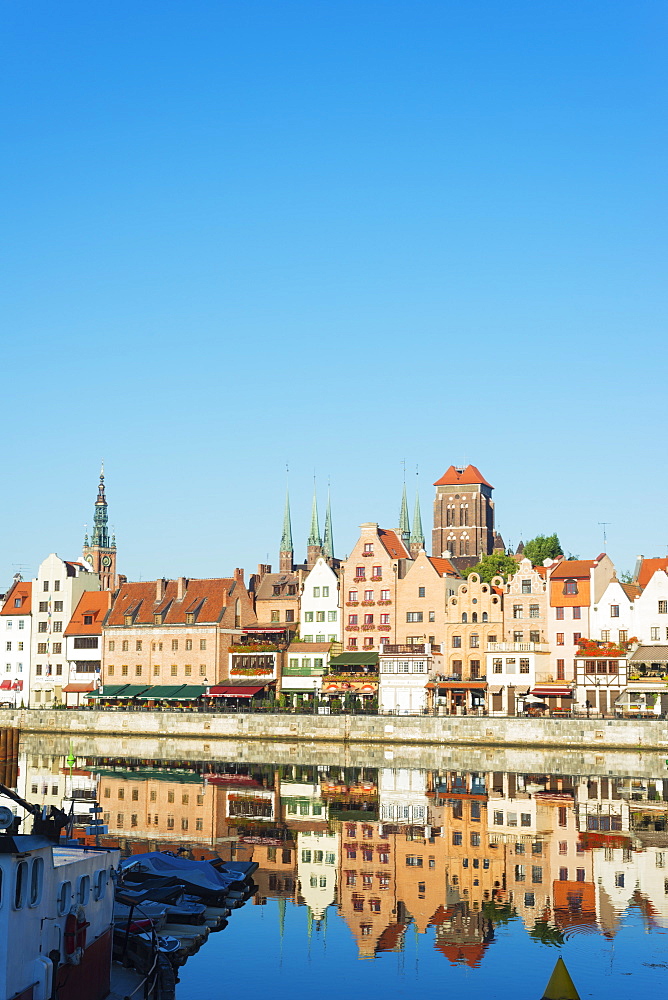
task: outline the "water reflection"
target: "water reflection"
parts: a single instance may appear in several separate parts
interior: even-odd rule
[[[67,763],[64,757],[24,753],[20,760],[19,792],[36,803],[73,805],[82,837],[92,800],[100,801],[109,830],[107,841],[130,853],[159,848],[191,850],[196,857],[216,854],[259,861],[257,907],[274,898],[307,907],[309,926],[321,927],[334,907],[354,938],[359,959],[403,950],[408,928],[431,937],[434,947],[450,964],[479,968],[501,928],[522,921],[527,941],[559,946],[575,935],[594,934],[614,938],[626,913],[639,916],[647,932],[668,926],[668,780],[554,774],[320,766],[161,761],[89,756]]]

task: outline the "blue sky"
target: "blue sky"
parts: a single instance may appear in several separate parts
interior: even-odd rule
[[[2,5],[0,9],[2,357],[0,383],[5,427],[1,474],[0,585],[22,564],[30,574],[50,550],[68,558],[79,553],[84,522],[91,520],[100,458],[105,458],[110,512],[119,543],[119,569],[131,577],[219,575],[277,557],[288,461],[297,556],[304,556],[314,473],[323,499],[330,478],[337,554],[349,552],[362,520],[397,525],[404,458],[411,495],[418,465],[424,527],[431,528],[432,482],[452,463],[474,462],[496,489],[497,523],[507,542],[557,530],[567,551],[593,557],[603,548],[600,521],[608,521],[608,551],[620,569],[632,568],[636,554],[665,555],[665,410],[666,256],[665,3],[657,2],[430,0],[70,2]]]

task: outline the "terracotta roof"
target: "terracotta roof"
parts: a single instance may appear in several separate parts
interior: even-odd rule
[[[668,661],[668,645],[660,645],[640,645],[629,658],[631,661],[650,662],[664,662]]]
[[[624,592],[628,599],[632,601],[639,597],[642,592],[642,587],[636,584],[620,583],[620,587]]]
[[[552,572],[550,576],[551,579],[584,578],[589,578],[591,570],[595,564],[596,560],[561,560]]]
[[[105,616],[111,605],[111,593],[107,591],[86,591],[81,597],[67,627],[64,632],[64,636],[77,635],[101,635],[102,627]],[[87,625],[84,621],[84,617],[92,617],[92,622]]]
[[[255,617],[248,609],[248,595],[244,598],[245,588],[242,582],[231,578],[215,578],[211,579],[188,580],[183,599],[177,600],[177,580],[167,580],[163,599],[156,599],[157,581],[151,581],[122,584],[105,624],[112,626],[121,626],[125,624],[125,614],[132,614],[134,625],[154,624],[154,614],[162,613],[164,625],[185,624],[186,613],[195,613],[195,624],[216,624],[235,629],[235,607],[237,592],[242,599],[242,628],[251,621],[255,621]]]
[[[304,653],[327,652],[331,651],[332,644],[331,642],[319,643],[312,643],[298,642],[290,645],[288,649],[288,653]]]
[[[486,948],[485,943],[477,944],[441,943],[438,939],[434,945],[453,965],[464,964],[472,968],[478,968],[485,954]]]
[[[31,613],[31,605],[32,583],[25,581],[19,581],[14,583],[6,597],[5,602],[0,612],[1,615],[25,615]],[[15,607],[15,600],[21,600],[20,607]]]
[[[637,580],[638,585],[643,589],[646,587],[654,573],[660,570],[668,571],[668,557],[660,557],[656,558],[643,558]]]
[[[429,561],[440,575],[441,576],[446,575],[453,575],[459,577],[460,574],[458,572],[449,560],[444,558],[428,557]]]
[[[411,558],[410,554],[394,531],[386,529],[378,528],[378,535],[381,542],[389,555],[393,558]]]
[[[434,483],[435,486],[444,485],[484,485],[492,489],[494,488],[487,482],[479,471],[475,466],[469,464],[465,469],[457,469],[453,464],[448,468],[441,478]]]

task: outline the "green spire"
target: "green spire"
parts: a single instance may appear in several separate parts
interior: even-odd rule
[[[289,494],[288,490],[286,490],[286,497],[283,527],[280,549],[281,552],[293,552],[293,547],[290,511]]]
[[[308,546],[313,546],[322,547],[322,542],[319,527],[317,507],[317,499],[315,485],[312,504],[312,512],[310,533],[307,541]]]
[[[408,513],[408,509],[406,489],[406,485],[404,480],[401,508],[398,531],[402,541],[408,544],[410,537],[410,526]]]
[[[329,490],[328,491],[327,505],[323,543],[323,555],[327,558],[334,558],[333,536],[331,514],[331,506]]]
[[[421,548],[425,548],[425,540],[422,527],[420,506],[419,497],[419,493],[416,492],[413,525],[413,529],[410,538],[411,545],[417,545]]]
[[[104,466],[102,465],[98,490],[98,495],[95,503],[94,516],[94,523],[91,541],[91,545],[105,548],[109,548],[108,519],[108,513],[104,482]]]

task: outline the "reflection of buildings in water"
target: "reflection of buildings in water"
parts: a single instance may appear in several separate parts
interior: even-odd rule
[[[314,823],[320,825],[326,830],[329,816],[329,810],[327,802],[323,801],[320,785],[304,782],[290,781],[283,779],[281,783],[281,814],[288,825],[293,825],[297,828],[307,825],[312,829]]]
[[[428,822],[428,807],[429,801],[427,795],[428,772],[417,769],[394,768],[384,768],[379,771],[378,789],[379,793],[379,814],[381,821],[387,821],[399,824],[424,824]]]
[[[668,843],[664,849],[649,847],[641,851],[634,850],[630,847],[609,847],[592,850],[593,871],[597,900],[597,909],[602,928],[611,935],[617,931],[622,914],[629,908],[637,908],[641,914],[648,930],[657,927],[668,928]]]
[[[435,946],[453,964],[465,964],[471,967],[478,967],[490,942],[494,935],[494,924],[482,911],[472,911],[467,902],[461,902],[443,909],[437,914],[433,922],[435,926]]]
[[[64,761],[62,755],[34,754],[28,755],[23,751],[19,757],[19,773],[17,783],[17,789],[19,794],[30,802],[41,806],[61,808],[67,792],[66,774],[63,769]]]
[[[338,831],[325,833],[321,831],[304,830],[297,832],[297,868],[300,894],[316,921],[321,921],[328,906],[336,903],[340,842],[340,835]]]
[[[355,821],[347,820],[340,825],[341,838],[339,887],[339,912],[348,924],[356,940],[360,958],[371,958],[375,954],[381,934],[391,924],[400,923],[396,902],[396,866],[395,835],[387,833],[376,821]]]

